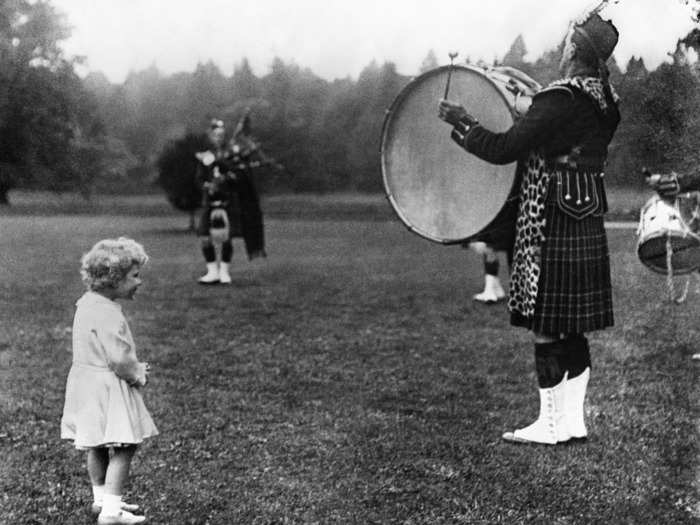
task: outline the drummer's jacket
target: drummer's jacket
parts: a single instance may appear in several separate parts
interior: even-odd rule
[[[678,176],[679,184],[679,189],[681,192],[694,191],[700,191],[700,169],[696,173],[688,173]]]
[[[550,174],[547,202],[557,205],[568,214],[579,218],[592,214],[602,214],[608,209],[602,180],[608,147],[620,119],[616,101],[609,89],[599,92],[599,100],[570,84],[559,85],[555,83],[535,95],[528,112],[507,131],[501,133],[491,132],[479,124],[459,123],[452,132],[452,138],[467,151],[488,162],[496,164],[506,164],[519,161],[522,169],[533,150],[545,159],[545,168]]]

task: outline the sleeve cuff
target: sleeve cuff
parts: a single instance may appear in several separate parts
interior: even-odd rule
[[[451,138],[458,144],[464,148],[466,148],[466,142],[469,134],[475,125],[479,124],[475,121],[471,121],[466,119],[462,120],[455,125],[451,133]]]

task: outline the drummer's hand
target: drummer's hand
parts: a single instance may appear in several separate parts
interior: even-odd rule
[[[455,126],[461,121],[467,121],[470,123],[474,123],[477,121],[472,116],[468,114],[464,107],[457,103],[443,99],[439,103],[438,110],[439,110],[438,114],[439,118],[452,125]]]
[[[667,174],[652,174],[647,180],[649,185],[663,198],[674,198],[680,193],[680,187],[677,174],[674,172]]]

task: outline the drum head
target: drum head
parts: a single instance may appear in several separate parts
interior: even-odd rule
[[[444,95],[449,68],[445,66],[428,72],[416,78],[402,90],[390,109],[385,120],[382,136],[382,172],[387,195],[398,216],[411,230],[428,239],[447,244],[462,242],[477,234],[493,221],[504,206],[515,182],[516,163],[505,165],[490,164],[463,150],[450,138],[451,126],[438,118],[438,102]],[[489,130],[499,132],[507,131],[513,125],[513,114],[504,92],[481,70],[464,66],[454,66],[448,98],[460,103]]]
[[[665,231],[664,234],[647,239],[638,246],[638,255],[640,259],[647,267],[656,272],[664,274],[668,274],[667,259],[667,238],[669,239],[672,247],[671,266],[674,275],[682,275],[698,270],[700,259],[700,243],[697,237],[691,236],[682,236],[675,232],[670,232],[670,238]]]

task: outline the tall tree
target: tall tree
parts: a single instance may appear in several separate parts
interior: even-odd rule
[[[435,53],[433,49],[430,49],[428,53],[421,63],[420,69],[420,73],[424,73],[438,67],[439,63]]]
[[[502,61],[502,65],[513,67],[519,69],[523,69],[523,65],[525,64],[525,56],[527,53],[525,42],[521,34],[519,34],[511,45],[509,49],[504,56]]]
[[[185,137],[168,143],[159,156],[156,163],[158,170],[158,183],[163,188],[170,203],[176,208],[189,213],[189,229],[193,231],[195,227],[195,211],[201,206],[202,198],[202,189],[196,179],[197,165],[196,153],[205,150],[208,146],[206,138],[203,134],[188,133]]]
[[[260,96],[260,81],[254,74],[247,58],[244,58],[239,65],[236,66],[230,81],[232,93],[236,100],[247,106],[251,106],[254,101]]]
[[[19,184],[27,185],[32,184],[57,190],[76,187],[86,193],[94,172],[82,162],[90,163],[99,152],[101,127],[94,117],[94,99],[86,93],[74,70],[75,59],[66,57],[60,47],[59,43],[70,35],[64,20],[46,0],[6,0],[0,3],[0,203],[6,203],[9,190]]]

